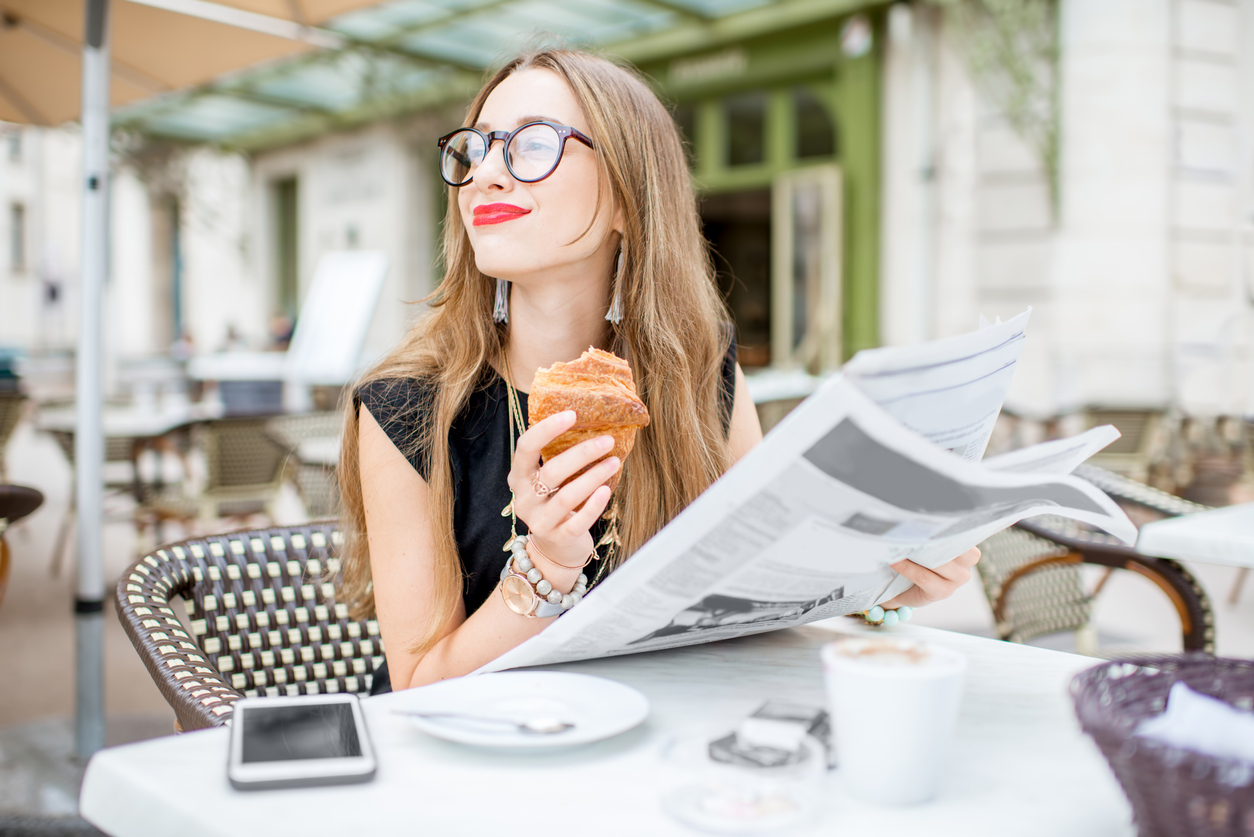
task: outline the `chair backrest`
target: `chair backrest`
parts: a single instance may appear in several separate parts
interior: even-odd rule
[[[221,725],[230,717],[234,702],[241,697],[351,692],[369,693],[374,673],[384,658],[376,620],[351,621],[346,604],[337,602],[331,580],[339,571],[338,549],[343,541],[334,523],[255,530],[188,540],[161,548],[132,565],[117,584],[119,620],[185,730]],[[169,601],[176,596],[184,598],[188,626],[179,620]]]
[[[1084,627],[1091,621],[1092,599],[1085,588],[1079,567],[1074,565],[1056,565],[1044,567],[1017,580],[1010,590],[1002,616],[996,625],[1000,638],[1024,643],[1035,637]],[[1001,598],[1004,584],[1020,569],[1044,558],[1069,554],[1066,548],[1013,527],[997,533],[981,544],[981,558],[977,567],[990,608]]]
[[[285,415],[270,419],[266,429],[272,438],[294,453],[303,442],[313,439],[340,438],[343,426],[343,414],[339,411],[321,411],[310,413]],[[334,467],[297,461],[291,476],[310,516],[314,519],[334,515],[339,494]]]
[[[1078,565],[1051,565],[1016,579],[1007,596],[1002,618],[996,627],[1002,638],[1023,642],[1042,635],[1081,628],[1088,624],[1092,609],[1092,597],[1085,587]],[[1006,583],[1016,571],[1035,561],[1069,553],[1067,548],[1017,528],[1011,528],[996,534],[980,545],[983,557],[977,566],[990,607],[995,607]],[[1208,510],[1207,506],[1188,501],[1101,467],[1086,463],[1075,468],[1074,475],[1093,484],[1118,502],[1134,504],[1162,516],[1175,516]],[[1061,532],[1077,535],[1077,524],[1067,519],[1048,516],[1033,519]]]
[[[291,451],[304,441],[313,438],[339,437],[342,431],[343,415],[340,411],[322,411],[309,413],[285,415],[272,418],[267,424],[267,430],[274,439]]]
[[[277,442],[266,432],[268,418],[231,418],[206,422],[202,429],[207,475],[206,490],[271,485],[276,485],[281,481],[289,450]]]
[[[1160,455],[1166,443],[1166,439],[1161,412],[1154,410],[1135,410],[1093,409],[1086,412],[1086,425],[1090,427],[1106,424],[1114,425],[1121,432],[1121,437],[1093,456],[1091,462],[1142,482],[1148,478],[1150,464]]]
[[[1093,484],[1117,501],[1135,504],[1163,516],[1172,517],[1206,511],[1213,507],[1190,501],[1090,463],[1083,463],[1074,470],[1073,474]]]
[[[133,450],[134,440],[128,437],[121,437],[105,436],[104,441],[104,459],[105,463],[131,462],[133,457]],[[48,431],[53,438],[71,466],[74,466],[76,460],[75,437],[74,432],[59,430]]]

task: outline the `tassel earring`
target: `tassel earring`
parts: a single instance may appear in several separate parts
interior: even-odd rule
[[[604,319],[616,325],[622,322],[624,312],[622,297],[622,280],[624,260],[625,244],[620,249],[617,260],[614,282],[615,289],[611,305]]]
[[[497,279],[496,283],[495,306],[494,304],[493,317],[494,321],[501,323],[508,323],[509,319],[509,301],[510,283],[504,280]]]

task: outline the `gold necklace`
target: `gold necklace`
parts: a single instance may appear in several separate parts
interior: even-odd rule
[[[509,452],[510,456],[509,465],[512,468],[516,445],[516,438],[525,432],[526,426],[516,391],[512,383],[513,378],[509,363],[507,350],[504,354],[504,359],[510,416],[509,421],[510,439]],[[517,524],[517,517],[514,509],[515,497],[511,488],[511,497],[510,501],[500,514],[511,518],[511,536],[504,546],[503,551],[509,552],[519,536],[516,530]]]

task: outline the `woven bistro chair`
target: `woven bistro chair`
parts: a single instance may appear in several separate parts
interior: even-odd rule
[[[383,647],[375,619],[351,621],[345,604],[336,601],[332,579],[339,571],[340,533],[334,523],[252,530],[187,540],[160,548],[130,566],[117,585],[118,615],[124,629],[163,695],[175,711],[177,729],[188,730],[223,725],[231,716],[234,703],[242,697],[336,693],[369,694],[375,670],[383,663]],[[190,630],[178,619],[171,604],[174,597],[182,597]]]
[[[135,514],[142,523],[176,520],[186,525],[196,522],[205,526],[222,517],[242,520],[252,514],[263,514],[270,522],[274,522],[273,505],[280,491],[288,463],[289,451],[266,432],[267,418],[225,418],[206,422],[198,428],[199,442],[204,454],[206,469],[205,485],[199,492],[189,493],[181,486],[175,486],[146,498]]]
[[[1104,469],[1143,483],[1149,478],[1150,464],[1160,457],[1167,444],[1167,433],[1162,414],[1155,410],[1129,410],[1089,409],[1084,416],[1085,424],[1089,428],[1106,424],[1114,425],[1120,432],[1121,436],[1091,458],[1092,467],[1100,466]]]
[[[343,417],[337,410],[281,416],[269,420],[265,427],[270,436],[285,447],[291,455],[288,472],[311,518],[327,517],[334,514],[339,492],[334,465],[316,462],[308,462],[301,459],[300,450],[302,443],[312,440],[338,440],[342,429]]]
[[[104,441],[104,467],[114,466],[115,471],[121,472],[120,465],[128,465],[125,476],[107,471],[103,484],[106,499],[130,496],[137,498],[141,496],[143,491],[136,462],[138,451],[136,440],[128,437],[105,436]],[[54,544],[50,565],[50,573],[54,578],[59,575],[76,517],[77,490],[71,485],[70,499],[62,518]],[[61,430],[47,431],[61,450],[72,470],[77,474],[75,433]],[[115,510],[106,514],[106,521],[132,521],[132,514],[128,511],[124,516]]]
[[[1112,573],[1118,569],[1137,573],[1159,587],[1171,602],[1180,619],[1183,650],[1214,653],[1214,616],[1209,597],[1193,575],[1177,561],[1143,555],[1114,538],[1085,528],[1070,519],[1047,515],[1029,518],[981,543],[982,557],[977,567],[1001,639],[1022,643],[1043,635],[1068,631],[1076,632],[1078,650],[1091,655],[1098,655],[1096,636],[1091,624],[1093,604]],[[1097,467],[1083,464],[1073,474],[1091,482],[1118,502],[1139,507],[1157,516],[1173,516],[1201,511],[1206,508]],[[1084,563],[1106,568],[1093,589],[1087,588],[1080,568]]]

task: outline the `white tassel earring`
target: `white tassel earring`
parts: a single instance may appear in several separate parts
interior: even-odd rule
[[[610,307],[604,319],[616,325],[622,322],[624,312],[622,297],[622,290],[625,244],[620,249],[617,260],[614,282],[614,293]]]
[[[495,305],[493,311],[493,320],[500,323],[508,323],[509,319],[509,300],[510,282],[497,278],[496,283]]]

